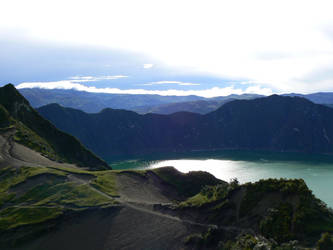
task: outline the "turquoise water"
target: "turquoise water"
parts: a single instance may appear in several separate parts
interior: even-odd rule
[[[142,168],[147,169],[168,166],[172,166],[182,172],[197,171],[206,171],[212,174],[216,177],[223,180],[228,181],[233,178],[237,178],[242,183],[255,181],[268,178],[300,178],[304,179],[306,183],[316,196],[333,208],[333,161],[327,162],[321,160],[323,158],[294,158],[291,160],[284,158],[275,157],[275,159],[268,157],[263,158],[258,157],[240,157],[242,160],[237,160],[237,157],[228,157],[228,159],[210,155],[208,157],[182,158],[162,160],[156,160],[150,159],[146,160],[138,159],[126,161],[120,161],[110,165],[115,169]]]

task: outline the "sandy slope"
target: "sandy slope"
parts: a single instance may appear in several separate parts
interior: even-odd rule
[[[190,234],[201,232],[211,226],[189,221],[154,210],[154,204],[160,204],[160,202],[170,201],[170,198],[159,192],[160,188],[150,183],[156,182],[155,177],[149,176],[146,179],[137,175],[127,174],[119,176],[117,181],[120,195],[117,199],[119,205],[106,209],[97,209],[76,218],[70,218],[66,219],[59,225],[56,230],[44,235],[34,242],[19,249],[54,250],[62,249],[63,250],[77,249],[84,250],[99,249],[103,250],[116,249],[184,249],[184,239]],[[111,199],[114,198],[92,187],[94,190]],[[81,182],[89,185],[89,180],[81,178]],[[140,188],[140,181],[141,180],[142,188]],[[80,178],[79,175],[74,178]],[[135,199],[131,199],[136,195]]]

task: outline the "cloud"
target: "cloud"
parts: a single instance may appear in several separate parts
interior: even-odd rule
[[[153,67],[155,65],[151,64],[144,64],[143,67],[145,69],[149,69]]]
[[[197,83],[193,83],[177,81],[156,81],[158,82],[154,82],[142,84],[142,85],[147,86],[157,85],[161,85],[176,84],[182,86],[198,86],[201,84]]]
[[[63,80],[65,81],[45,82],[25,82],[20,84],[15,87],[19,89],[26,88],[56,89],[74,89],[79,91],[83,91],[95,93],[125,94],[155,94],[165,96],[171,96],[169,95],[180,96],[195,95],[205,97],[207,98],[221,96],[226,96],[232,94],[238,94],[253,93],[265,95],[269,95],[272,94],[271,89],[266,88],[262,88],[259,86],[255,86],[249,87],[244,90],[238,88],[234,88],[234,86],[224,87],[226,88],[214,87],[209,89],[199,90],[177,90],[173,89],[165,90],[156,90],[134,89],[128,89],[124,90],[116,88],[99,88],[86,86],[78,83],[73,82],[69,80]]]
[[[116,75],[112,76],[77,76],[71,77],[69,78],[71,82],[93,82],[105,80],[114,80],[123,78],[127,78],[129,76],[121,75]]]
[[[158,61],[158,65],[166,65],[178,70],[189,69],[196,72],[225,79],[247,79],[259,82],[264,82],[266,87],[276,90],[300,92],[312,89],[318,91],[323,90],[317,79],[300,84],[294,79],[301,79],[318,67],[326,68],[333,64],[332,1],[326,0],[308,1],[296,0],[266,1],[260,0],[244,1],[240,0],[230,1],[211,0],[208,5],[206,1],[192,1],[189,9],[188,1],[170,0],[115,1],[99,0],[97,5],[94,1],[82,1],[79,6],[73,1],[58,0],[54,5],[41,0],[22,1],[18,9],[16,1],[6,1],[1,5],[0,30],[17,28],[34,41],[50,41],[60,45],[69,44],[83,48],[87,46],[96,46],[106,50],[111,48],[119,50],[142,53],[149,58],[136,64],[146,73],[150,72],[151,62]],[[37,69],[27,81],[38,78],[40,69],[54,62],[51,67],[55,69],[61,65],[72,67],[71,56],[61,54],[61,60],[37,55],[27,56],[23,53],[17,53],[31,60],[36,60]],[[78,73],[63,74],[66,76],[80,73],[92,69],[91,60],[79,60],[76,65],[87,64],[83,71],[73,71]],[[2,71],[16,73],[16,64]],[[117,60],[103,60],[103,65],[111,64]],[[56,79],[60,76],[56,71],[51,79]],[[13,58],[12,53],[8,53],[9,64]],[[97,71],[101,68],[98,64],[93,70]],[[98,74],[91,71],[86,74]],[[333,83],[329,89],[333,91]],[[6,51],[2,50],[2,57]],[[47,71],[44,75],[51,75]]]

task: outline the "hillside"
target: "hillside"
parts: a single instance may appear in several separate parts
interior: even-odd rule
[[[181,112],[169,115],[162,115],[152,114],[140,115],[130,111],[107,109],[95,114],[89,114],[76,110],[62,107],[55,104],[45,106],[38,109],[41,115],[52,122],[60,129],[72,134],[78,138],[90,149],[100,156],[108,159],[117,155],[126,155],[145,154],[155,152],[180,152],[198,150],[234,149],[302,152],[321,153],[333,153],[333,109],[313,103],[303,98],[295,97],[273,96],[251,100],[238,100],[227,103],[217,110],[206,115],[202,115],[186,112]]]
[[[322,232],[333,233],[333,214],[321,201],[315,198],[302,180],[262,180],[258,182],[239,185],[236,180],[229,183],[217,179],[205,172],[193,172],[183,174],[170,167],[143,171],[87,171],[59,166],[59,167],[40,167],[0,168],[0,188],[1,192],[0,207],[0,249],[28,249],[42,250],[71,249],[87,250],[92,249],[252,249],[260,247],[264,249],[306,249],[320,243]],[[329,233],[325,240],[332,243]]]
[[[28,101],[17,91],[13,85],[9,84],[0,88],[0,110],[1,138],[7,143],[13,145],[18,143],[42,154],[51,160],[62,161],[76,164],[79,166],[94,169],[107,169],[108,165],[89,151],[74,137],[59,130],[53,125],[42,117],[30,106]]]

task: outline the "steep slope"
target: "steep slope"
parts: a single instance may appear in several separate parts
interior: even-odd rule
[[[274,95],[269,97],[250,100],[238,100],[227,103],[217,110],[206,115],[202,115],[185,112],[181,112],[169,115],[161,115],[153,114],[141,115],[128,111],[107,109],[97,114],[87,114],[81,111],[77,111],[56,105],[50,105],[39,108],[38,112],[53,123],[59,128],[78,137],[87,147],[102,157],[109,158],[116,155],[126,155],[144,153],[201,150],[232,149],[283,151],[323,153],[333,153],[333,110],[327,107],[315,104],[303,98],[295,97],[286,97]]]
[[[333,152],[333,132],[332,128],[333,122],[333,110],[325,106],[314,104],[304,98],[294,97],[285,97],[274,95],[267,98],[261,98],[254,100],[244,101],[240,100],[224,105],[221,109],[206,115],[205,119],[209,121],[207,126],[200,128],[215,136],[206,135],[213,139],[212,145],[218,147],[222,145],[225,147],[250,149],[263,149],[277,151],[329,152]]]
[[[193,249],[257,249],[264,244],[273,248],[263,248],[271,249],[305,249],[304,246],[313,247],[323,232],[333,233],[333,214],[321,201],[315,198],[302,180],[262,180],[258,182],[239,185],[236,181],[229,183],[223,182],[204,172],[181,173],[172,168],[165,168],[143,171],[87,171],[65,168],[30,167],[12,168],[0,168],[0,249],[65,249]],[[227,246],[240,244],[244,247],[232,248]]]
[[[3,130],[6,131],[6,127],[14,133],[6,139],[13,140],[45,155],[50,159],[64,161],[76,164],[82,167],[87,167],[93,169],[107,169],[108,165],[89,151],[76,139],[72,136],[62,132],[42,117],[30,106],[28,101],[17,91],[13,85],[9,84],[0,89],[0,107],[1,113],[0,117]]]
[[[182,148],[183,142],[188,135],[188,128],[189,124],[194,123],[200,118],[200,115],[192,113],[178,113],[167,116],[154,114],[140,115],[134,112],[122,110],[106,109],[96,114],[88,114],[81,111],[62,107],[57,104],[52,104],[39,108],[38,112],[53,123],[60,129],[76,136],[84,144],[90,149],[102,157],[107,158],[111,155],[124,155],[154,152],[160,149],[172,151]]]

